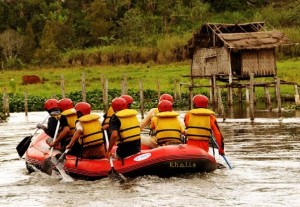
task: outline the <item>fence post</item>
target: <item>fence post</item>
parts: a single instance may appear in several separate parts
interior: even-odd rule
[[[158,101],[161,95],[160,88],[160,83],[158,79],[157,81],[157,91],[158,99],[157,99]]]
[[[276,93],[277,104],[278,110],[278,116],[281,117],[281,104],[280,89],[280,80],[277,76],[276,81],[275,89]]]
[[[295,102],[296,106],[300,105],[299,94],[298,90],[298,86],[295,82],[294,86],[295,92]]]
[[[64,75],[61,75],[61,86],[62,94],[62,98],[65,98],[65,88]]]
[[[103,109],[105,113],[108,111],[108,79],[105,79],[103,75],[101,75],[101,79],[102,93],[102,97],[103,101],[104,109]]]
[[[177,95],[177,81],[175,78],[174,85],[174,100],[178,100]]]
[[[4,88],[3,91],[3,107],[4,115],[6,116],[10,116],[9,107],[9,98],[7,94],[6,88]]]
[[[254,73],[251,73],[250,76],[250,118],[252,122],[254,119]]]
[[[145,118],[144,117],[144,96],[143,89],[142,80],[140,80],[139,83],[140,92],[140,96],[141,110],[141,119]]]
[[[265,103],[266,107],[269,111],[272,111],[272,106],[271,99],[269,91],[269,88],[267,84],[266,86],[264,86],[265,99]]]
[[[85,102],[86,102],[86,95],[85,80],[85,74],[86,73],[82,72],[82,101]]]
[[[27,88],[25,89],[24,98],[24,103],[25,115],[28,116],[28,97]]]

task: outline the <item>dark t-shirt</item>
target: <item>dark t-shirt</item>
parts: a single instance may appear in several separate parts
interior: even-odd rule
[[[119,157],[124,158],[126,157],[137,153],[140,152],[140,140],[135,141],[122,143],[119,143],[117,148],[116,152]],[[116,115],[113,115],[110,120],[109,125],[109,129],[110,135],[112,131],[115,130],[119,131],[120,127],[121,127],[121,123],[119,119]]]
[[[46,134],[51,137],[54,138],[55,132],[57,126],[57,122],[58,122],[56,118],[54,117],[49,117],[48,122],[47,129],[45,131]],[[59,130],[63,129],[66,126],[68,126],[67,118],[63,115],[61,115],[60,120],[60,125]]]

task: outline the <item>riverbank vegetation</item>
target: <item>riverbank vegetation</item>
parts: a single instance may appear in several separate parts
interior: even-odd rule
[[[68,67],[102,65],[137,64],[151,62],[158,64],[164,64],[186,60],[187,58],[184,46],[192,36],[193,31],[198,30],[205,22],[224,23],[237,23],[265,21],[269,30],[273,27],[282,31],[294,42],[300,42],[300,21],[298,17],[300,12],[300,1],[271,0],[228,0],[224,1],[216,0],[212,1],[204,0],[133,1],[123,0],[68,0],[64,1],[46,0],[6,1],[0,1],[0,50],[1,54],[0,58],[2,70],[29,68],[34,66],[39,67]],[[299,45],[278,50],[278,58],[283,59],[299,56],[300,51]]]
[[[121,94],[122,88],[122,81],[126,79],[127,83],[128,93],[133,96],[136,101],[134,107],[139,108],[140,104],[139,90],[141,81],[143,86],[145,99],[145,108],[148,109],[155,106],[157,103],[158,86],[161,93],[167,92],[182,98],[175,103],[175,106],[183,109],[187,109],[189,105],[188,98],[188,88],[183,86],[179,90],[179,83],[190,83],[188,78],[183,76],[190,74],[190,63],[189,65],[189,61],[163,65],[150,64],[138,64],[114,66],[72,67],[74,68],[62,68],[24,69],[16,71],[14,70],[2,71],[0,78],[0,88],[6,88],[10,98],[10,109],[12,112],[19,111],[24,111],[24,95],[26,91],[28,95],[28,103],[29,111],[37,111],[42,110],[43,102],[47,99],[53,97],[58,98],[62,98],[61,78],[64,77],[64,86],[66,96],[77,102],[82,101],[82,76],[84,73],[85,81],[85,88],[87,92],[87,101],[92,104],[93,109],[103,110],[102,89],[102,80],[107,79],[109,91],[109,101]],[[277,62],[278,73],[278,77],[282,80],[295,82],[299,84],[300,76],[300,59],[290,59]],[[281,85],[281,94],[283,101],[294,101],[294,87],[290,85]],[[22,85],[22,76],[26,74],[41,76],[42,83],[26,85]],[[257,101],[262,101],[264,98],[264,92],[261,87],[256,90]],[[209,95],[209,89],[205,87],[195,89],[194,92]],[[195,84],[204,85],[209,85],[209,81],[205,79],[201,79]],[[272,78],[262,78],[254,80],[258,82],[274,81]],[[223,89],[222,96],[226,105],[227,90]],[[270,88],[271,97],[275,100],[275,93],[274,88]]]
[[[42,110],[42,104],[45,99],[52,97],[61,98],[61,76],[65,79],[66,96],[71,97],[75,102],[81,100],[81,77],[84,72],[87,94],[87,100],[91,102],[95,109],[102,109],[101,100],[101,79],[108,79],[109,85],[109,99],[121,94],[121,82],[126,76],[129,92],[139,101],[139,81],[142,81],[145,91],[146,107],[153,107],[157,102],[157,80],[159,80],[160,90],[174,94],[175,90],[175,82],[189,83],[188,78],[182,76],[190,74],[190,64],[185,48],[186,43],[192,36],[193,31],[198,30],[205,22],[222,23],[237,23],[264,21],[269,29],[275,28],[283,32],[294,42],[300,42],[300,21],[298,17],[300,12],[300,0],[292,1],[278,0],[274,1],[266,0],[209,0],[130,1],[126,0],[68,0],[64,1],[46,0],[6,1],[0,1],[0,57],[1,67],[0,88],[6,88],[10,98],[10,108],[11,112],[24,110],[24,93],[28,92],[29,110]],[[299,82],[299,65],[300,48],[298,44],[290,47],[279,48],[276,52],[278,63],[278,77],[287,81]],[[37,75],[42,79],[42,83],[31,85],[22,85],[22,75]],[[283,85],[281,89],[282,96],[292,100],[294,94],[293,87]],[[187,88],[182,87],[182,102],[176,102],[178,107],[188,107]],[[200,88],[196,92],[208,94],[208,88]],[[208,80],[199,80],[198,84],[208,85]],[[256,91],[257,97],[263,98],[263,91]],[[226,97],[225,89],[222,96]]]

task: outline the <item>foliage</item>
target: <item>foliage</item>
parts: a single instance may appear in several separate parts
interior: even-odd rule
[[[140,102],[140,83],[142,83],[144,96],[144,105],[146,110],[156,106],[159,94],[167,92],[177,97],[175,107],[179,109],[186,109],[189,105],[189,89],[182,84],[180,92],[178,82],[189,84],[189,80],[183,76],[189,74],[189,62],[163,65],[148,64],[119,66],[113,66],[66,68],[48,68],[43,70],[39,69],[12,71],[3,71],[0,77],[0,88],[6,88],[9,94],[10,100],[10,110],[14,112],[24,111],[24,94],[21,93],[27,90],[28,96],[28,103],[29,111],[38,111],[43,110],[43,104],[46,99],[53,97],[59,99],[62,97],[61,88],[61,76],[64,76],[64,84],[66,97],[70,98],[76,103],[82,100],[81,81],[83,71],[85,76],[87,102],[91,104],[94,110],[103,110],[102,88],[102,84],[101,80],[107,79],[109,91],[108,98],[109,103],[114,98],[121,95],[121,83],[126,76],[127,82],[128,94],[132,96],[135,100],[133,107],[137,109],[141,107]],[[278,77],[283,80],[299,83],[300,77],[299,69],[300,63],[298,59],[280,61],[277,63],[278,73]],[[38,85],[21,85],[21,77],[25,74],[35,74],[42,78],[45,82]],[[293,101],[294,97],[294,85],[281,85],[281,89],[282,101]],[[206,86],[192,90],[194,94],[199,93],[209,96],[209,90]],[[257,88],[255,92],[258,100],[264,100],[264,95],[263,88]],[[210,83],[206,78],[193,82],[197,85],[207,85]],[[227,102],[227,89],[225,88],[221,91],[223,101]],[[275,80],[267,78],[256,79],[257,83]],[[274,88],[270,88],[270,93],[275,101],[275,92]],[[238,100],[238,94],[234,93],[234,100]],[[244,98],[245,100],[245,91],[243,91]]]
[[[2,35],[10,31],[20,36],[14,40],[23,39],[25,46],[21,47],[13,47],[12,50],[19,51],[18,57],[21,62],[28,64],[37,64],[41,66],[49,65],[56,66],[80,65],[85,66],[99,64],[126,64],[144,62],[173,62],[187,58],[181,51],[192,35],[193,31],[197,29],[205,22],[238,23],[257,21],[266,21],[276,28],[287,32],[289,38],[298,40],[300,22],[299,18],[300,0],[291,1],[245,0],[199,0],[135,1],[121,0],[117,1],[87,0],[52,1],[46,0],[27,0],[25,1],[0,1],[0,34]],[[287,48],[280,54],[280,58],[299,56],[299,46],[297,47]],[[136,47],[138,52],[134,50],[116,50],[111,53],[102,53],[103,47],[117,48]],[[5,61],[5,51],[2,47],[0,60]],[[70,51],[75,54],[80,53],[80,57],[70,58]],[[169,42],[164,48],[160,48],[165,41]],[[95,53],[91,53],[90,48],[96,48]],[[145,53],[146,49],[150,51],[149,56]],[[142,55],[138,55],[140,51],[144,51]],[[116,60],[121,57],[120,63]],[[174,54],[174,44],[176,48]],[[146,58],[141,60],[142,56]]]

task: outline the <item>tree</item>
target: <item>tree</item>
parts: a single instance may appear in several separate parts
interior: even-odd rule
[[[101,0],[95,0],[91,5],[87,13],[86,19],[89,23],[90,31],[90,43],[93,45],[99,45],[100,41],[101,40],[106,39],[110,39],[115,35],[114,28],[115,25],[112,19],[114,19],[116,12],[111,8],[109,8],[109,5]]]
[[[22,36],[18,34],[15,30],[9,29],[7,30],[6,30],[1,34],[0,35],[0,48],[2,48],[2,53],[6,61],[8,61],[11,59],[17,59],[17,58],[20,53],[24,41]]]
[[[45,26],[42,38],[40,42],[40,48],[36,50],[34,57],[36,58],[36,62],[40,64],[51,65],[55,65],[55,64],[60,62],[60,52],[56,46],[54,38],[54,35],[52,30],[52,26],[53,22],[48,21]]]

